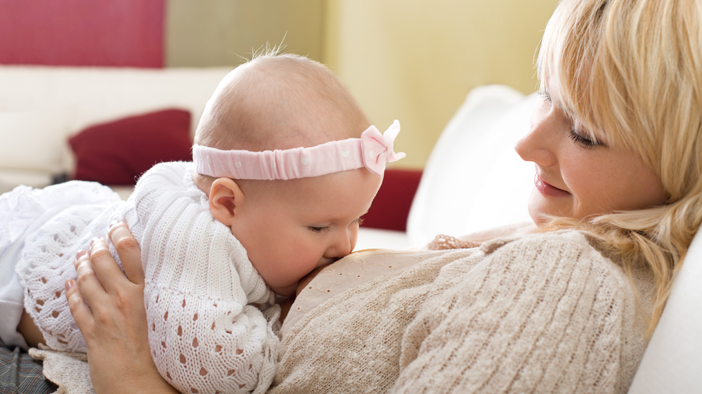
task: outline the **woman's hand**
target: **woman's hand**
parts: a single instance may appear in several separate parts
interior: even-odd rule
[[[89,253],[82,251],[78,252],[75,262],[78,282],[71,280],[66,282],[66,294],[71,312],[86,341],[91,380],[97,393],[155,392],[177,392],[161,378],[150,354],[147,322],[144,304],[144,274],[141,261],[141,252],[138,244],[124,223],[111,224],[110,238],[120,257],[126,276],[122,272],[110,253],[105,240],[101,238],[93,240]]]

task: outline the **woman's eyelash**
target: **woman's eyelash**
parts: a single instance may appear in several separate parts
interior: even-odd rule
[[[600,144],[596,141],[591,140],[578,134],[575,130],[571,130],[569,135],[572,140],[576,143],[586,148],[592,148]]]
[[[358,224],[359,226],[362,225],[362,224],[364,220],[362,217],[358,217],[360,218],[357,218],[354,222]]]
[[[545,90],[542,90],[537,93],[544,98],[549,104],[550,102],[551,104],[552,100],[549,93]]]

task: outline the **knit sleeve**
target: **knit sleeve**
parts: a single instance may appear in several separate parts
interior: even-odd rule
[[[239,302],[218,300],[181,291],[163,288],[147,290],[147,316],[149,327],[149,339],[153,357],[161,375],[172,385],[182,393],[236,393],[265,392],[275,372],[278,339],[273,326],[279,315],[279,306],[272,306],[263,311],[253,305],[246,305]]]
[[[635,300],[630,283],[622,270],[604,258],[578,235],[570,242],[567,237],[542,238],[537,242],[513,242],[490,254],[445,293],[429,297],[403,335],[399,376],[392,391],[406,393],[438,392],[483,393],[625,393],[644,349],[641,319],[634,318]],[[446,268],[444,276],[460,275],[460,266]]]
[[[142,258],[145,263],[145,302],[152,356],[162,377],[182,393],[262,393],[268,388],[275,372],[279,339],[277,335],[280,307],[274,304],[273,295],[248,259],[246,251],[231,233],[230,229],[212,217],[204,194],[192,184],[188,163],[166,163],[155,166],[141,178],[135,189],[132,209],[124,216],[142,248]]]

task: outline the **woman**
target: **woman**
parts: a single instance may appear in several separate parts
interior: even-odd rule
[[[397,275],[387,275],[354,288],[313,310],[284,339],[283,353],[273,392],[351,391],[560,392],[626,392],[650,335],[662,312],[674,278],[692,238],[702,220],[702,129],[702,4],[692,0],[565,0],[558,6],[545,32],[538,62],[543,100],[533,116],[531,131],[515,147],[521,157],[536,164],[535,188],[528,209],[538,229],[535,233],[485,242],[480,248],[449,251]],[[73,314],[88,343],[92,379],[98,393],[140,390],[174,392],[156,372],[148,352],[142,294],[143,282],[138,247],[124,226],[116,226],[112,234],[129,279],[124,277],[109,256],[103,242],[95,242],[90,255],[77,259],[80,288],[71,280],[66,291]],[[83,302],[83,296],[93,306],[92,313]],[[377,320],[359,328],[359,321]],[[103,282],[95,280],[93,268]]]

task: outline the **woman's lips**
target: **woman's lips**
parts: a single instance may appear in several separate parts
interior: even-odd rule
[[[534,184],[537,189],[542,195],[554,197],[560,197],[569,196],[570,193],[563,190],[555,187],[546,182],[537,174],[535,174]]]

